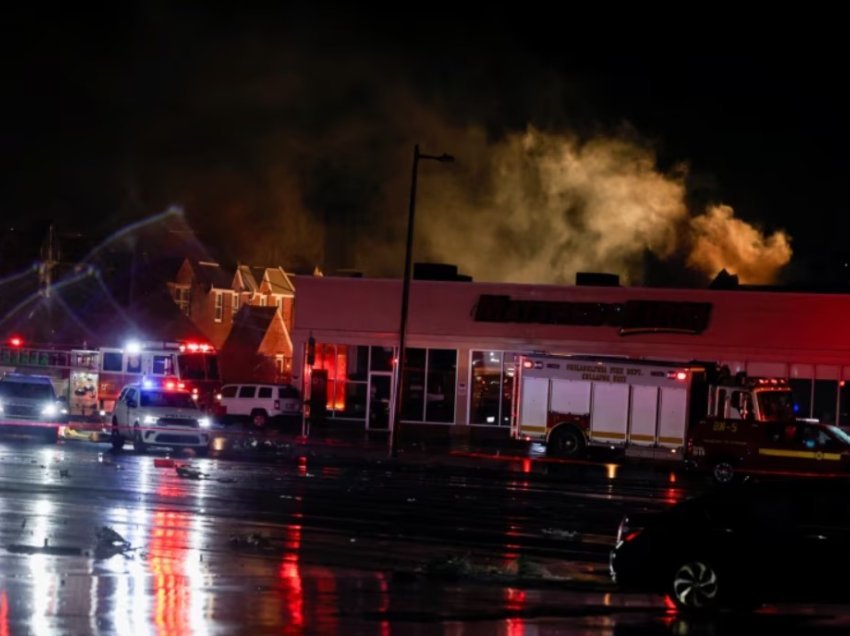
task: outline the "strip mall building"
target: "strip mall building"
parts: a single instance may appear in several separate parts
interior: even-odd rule
[[[412,280],[410,287],[401,422],[405,426],[441,427],[460,434],[486,429],[497,434],[509,432],[512,387],[517,355],[523,353],[595,354],[676,361],[715,361],[751,375],[789,378],[799,415],[850,426],[850,395],[843,381],[850,378],[850,295],[773,291],[563,286]],[[402,280],[297,276],[293,342],[293,383],[301,386],[306,399],[326,391],[326,421],[360,430],[387,429],[392,399],[393,364],[399,344]]]

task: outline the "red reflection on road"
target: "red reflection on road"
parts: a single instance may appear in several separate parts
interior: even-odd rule
[[[279,569],[279,576],[281,584],[280,591],[282,601],[288,618],[287,623],[288,627],[300,629],[304,626],[304,596],[301,573],[299,565],[302,525],[291,525],[286,527],[284,541],[287,551],[284,556]]]
[[[189,534],[186,529],[191,521],[187,513],[179,512],[155,511],[153,517],[153,528],[150,545],[149,564],[152,575],[152,592],[154,601],[153,620],[157,633],[163,636],[176,636],[191,632],[189,611],[192,591],[191,583],[187,580],[184,560],[188,554]]]
[[[0,636],[9,636],[10,633],[8,621],[9,615],[8,600],[6,591],[4,590],[0,596]]]
[[[526,595],[525,591],[512,588],[505,588],[505,603],[506,609],[510,612],[520,613],[526,609]],[[525,621],[521,618],[510,618],[506,620],[506,636],[523,636],[525,633]]]

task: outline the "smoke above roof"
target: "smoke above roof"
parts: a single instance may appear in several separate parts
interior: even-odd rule
[[[275,21],[206,19],[203,15],[161,7],[145,8],[125,36],[132,53],[118,55],[93,86],[91,99],[112,115],[86,122],[86,143],[96,149],[123,140],[120,155],[92,160],[73,177],[76,189],[103,189],[96,161],[107,163],[112,188],[124,192],[112,225],[179,205],[201,240],[232,261],[282,266],[291,271],[355,269],[373,277],[402,275],[413,147],[417,142],[426,153],[455,155],[455,164],[419,161],[414,261],[451,262],[478,281],[569,283],[578,271],[616,272],[625,284],[644,283],[646,255],[707,282],[724,267],[747,283],[773,282],[791,257],[790,238],[782,231],[765,231],[733,214],[733,200],[695,207],[690,194],[687,160],[661,167],[655,143],[627,124],[597,112],[588,84],[546,65],[497,31],[486,44],[481,33],[471,42],[461,27],[441,22],[440,38],[428,30],[356,30],[340,17],[333,28],[318,30],[315,21]]]

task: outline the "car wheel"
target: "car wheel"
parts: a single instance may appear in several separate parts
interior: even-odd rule
[[[147,444],[144,443],[141,432],[140,428],[137,423],[134,427],[134,431],[133,444],[135,452],[144,453],[147,449]]]
[[[716,483],[723,485],[732,483],[736,477],[736,473],[734,465],[729,461],[723,460],[714,464],[712,468],[712,476]]]
[[[268,417],[265,411],[257,410],[252,413],[252,423],[255,428],[265,428],[268,422]]]
[[[111,445],[114,450],[121,450],[124,446],[125,441],[123,437],[119,432],[118,428],[114,425],[111,430],[111,435],[110,439]]]
[[[673,600],[679,608],[690,610],[707,610],[715,608],[718,604],[720,590],[717,571],[708,561],[700,560],[689,560],[676,569],[673,576],[672,589]]]
[[[557,457],[564,457],[569,458],[583,456],[586,444],[583,433],[575,427],[571,426],[561,426],[552,432],[546,446],[547,454]]]

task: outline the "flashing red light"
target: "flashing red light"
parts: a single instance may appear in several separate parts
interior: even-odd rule
[[[534,365],[533,361],[529,360],[524,360],[523,363],[523,368],[529,369],[534,367]]]
[[[195,353],[199,352],[202,353],[206,353],[213,352],[214,348],[210,345],[205,343],[188,342],[181,344],[179,348],[181,352],[187,352]]]
[[[165,381],[165,389],[168,390],[174,390],[175,388],[175,382],[171,381],[167,381],[166,383]]]
[[[24,342],[22,338],[17,336],[14,336],[10,338],[8,342],[11,347],[13,347],[17,348],[22,347]]]
[[[687,379],[687,373],[683,371],[680,371],[675,374],[675,379],[679,381],[683,381]]]

